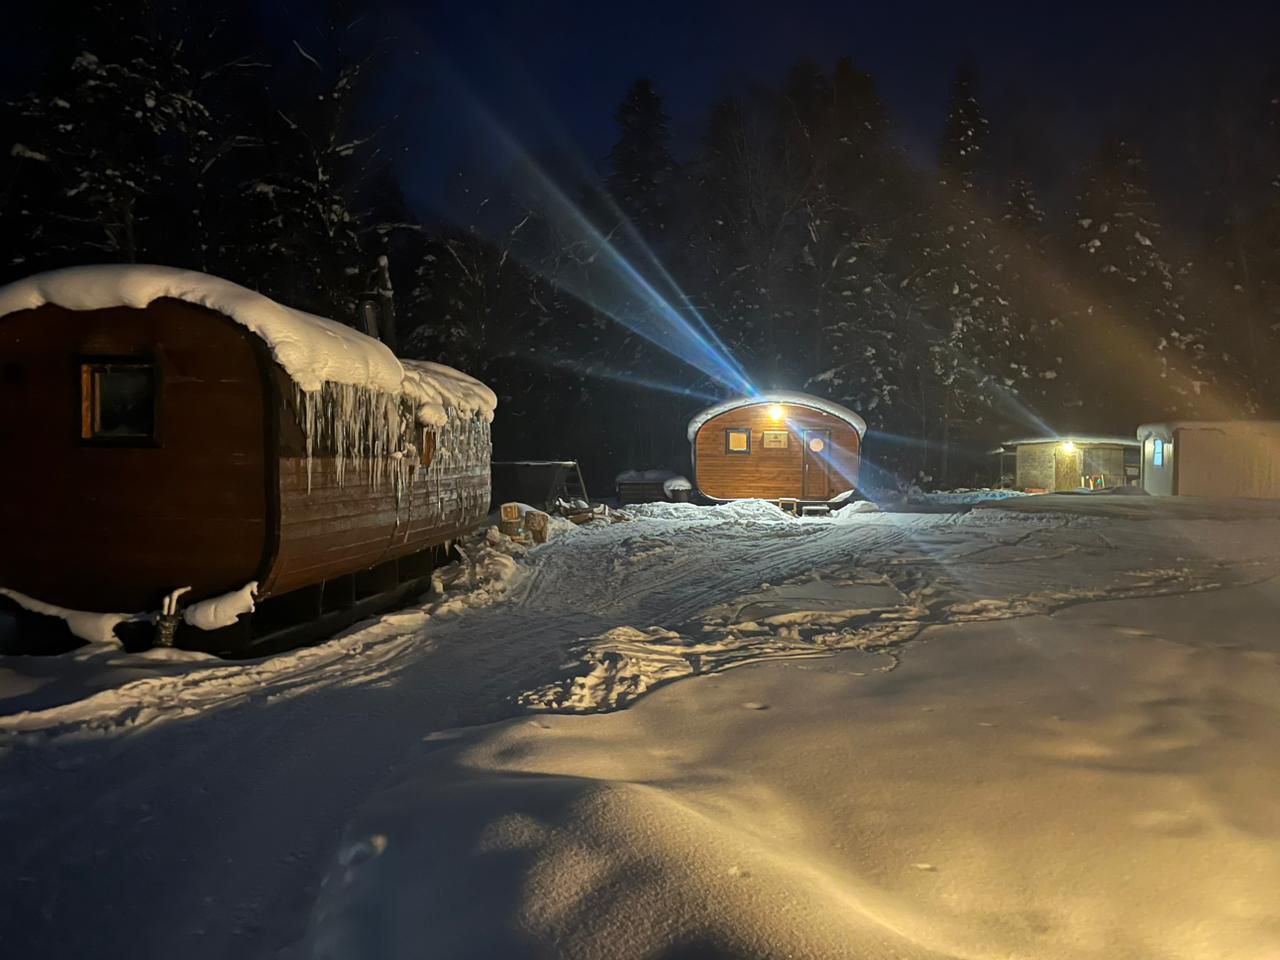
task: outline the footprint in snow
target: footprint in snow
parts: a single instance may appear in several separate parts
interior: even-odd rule
[[[741,704],[742,707],[752,710],[760,710],[760,711],[769,709],[768,705],[763,703],[753,701],[749,701]]]
[[[373,834],[368,837],[360,840],[340,850],[338,857],[339,862],[343,867],[353,868],[368,860],[381,855],[388,846],[388,838],[383,834]]]
[[[457,730],[438,730],[427,733],[422,739],[425,742],[434,742],[458,739],[462,737],[462,732]]]
[[[938,872],[938,866],[928,863],[920,862],[911,865],[917,870],[923,872]]]

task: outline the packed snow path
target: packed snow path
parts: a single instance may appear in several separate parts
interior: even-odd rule
[[[339,839],[370,801],[414,773],[423,749],[453,731],[534,710],[585,712],[617,708],[665,681],[748,663],[867,649],[860,676],[891,670],[913,651],[902,645],[935,626],[1034,616],[1085,603],[1198,594],[1266,582],[1280,565],[1280,511],[1265,505],[1201,506],[1134,499],[1057,497],[961,514],[847,514],[835,521],[788,521],[758,503],[727,510],[668,506],[636,521],[569,532],[513,564],[498,551],[478,554],[480,588],[417,610],[401,611],[316,648],[248,664],[130,658],[93,650],[77,658],[12,661],[4,669],[0,724],[0,836],[8,856],[0,891],[0,938],[15,955],[127,957],[307,956],[332,933],[333,884],[321,895],[320,881],[334,860],[371,857]],[[499,930],[511,903],[487,904]],[[370,948],[368,956],[418,955]]]

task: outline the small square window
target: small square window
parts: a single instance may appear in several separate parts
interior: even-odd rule
[[[726,444],[726,453],[735,454],[749,454],[751,446],[751,431],[747,428],[731,428],[725,430]]]
[[[1157,438],[1153,440],[1153,447],[1152,460],[1153,466],[1162,467],[1164,463],[1164,440]]]
[[[156,418],[157,378],[154,364],[144,360],[124,359],[82,362],[80,366],[81,400],[81,439],[88,442],[128,445],[153,445],[156,441]]]

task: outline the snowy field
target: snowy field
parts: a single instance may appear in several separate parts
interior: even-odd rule
[[[9,955],[52,957],[611,957],[1248,958],[1280,958],[1280,585],[1280,505],[1104,496],[1045,496],[952,505],[957,512],[854,512],[797,521],[760,502],[713,508],[676,504],[640,508],[632,522],[568,529],[529,552],[494,535],[467,544],[469,558],[425,605],[364,624],[323,645],[247,664],[91,647],[60,658],[12,658],[0,665],[0,841],[8,857],[0,891],[0,939]]]

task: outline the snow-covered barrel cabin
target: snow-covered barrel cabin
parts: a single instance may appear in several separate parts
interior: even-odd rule
[[[867,428],[863,418],[837,403],[800,393],[775,392],[729,400],[701,411],[689,422],[687,435],[690,442],[695,486],[704,497],[720,501],[753,498],[819,503],[836,499],[857,490],[862,442]]]
[[[446,546],[487,515],[490,496],[490,429],[497,398],[485,384],[446,366],[398,359],[383,342],[342,324],[289,308],[233,283],[196,272],[153,266],[95,266],[54,271],[0,288],[0,530],[0,632],[38,634],[41,647],[58,626],[84,640],[109,640],[147,629],[169,593],[185,588],[175,643],[225,654],[271,646],[309,622],[334,628],[423,588]]]

